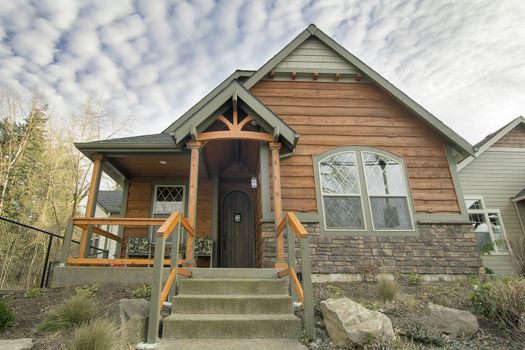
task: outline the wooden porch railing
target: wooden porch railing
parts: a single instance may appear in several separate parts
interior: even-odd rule
[[[191,271],[180,267],[178,263],[179,259],[179,247],[182,235],[182,228],[184,228],[188,234],[188,245],[195,235],[194,229],[191,225],[179,212],[173,212],[157,231],[155,236],[156,242],[154,256],[153,280],[151,286],[151,293],[148,330],[147,339],[148,343],[156,343],[159,331],[160,315],[161,308],[164,301],[175,292],[175,282],[178,275],[182,275],[191,277]],[[163,270],[164,264],[163,260],[166,241],[175,230],[177,231],[172,238],[171,261],[171,269],[165,285],[163,287]]]
[[[286,268],[278,273],[278,277],[290,276],[290,289],[293,297],[298,298],[304,309],[304,322],[306,333],[310,339],[315,339],[315,323],[314,314],[313,291],[311,277],[311,267],[309,249],[309,240],[308,233],[297,217],[293,212],[287,212],[284,216],[280,223],[277,225],[276,238],[278,238],[286,232],[288,253],[287,258],[288,263]],[[296,270],[295,238],[300,241],[300,254],[301,262],[302,284],[299,281]],[[284,252],[280,251],[280,256],[284,256]]]

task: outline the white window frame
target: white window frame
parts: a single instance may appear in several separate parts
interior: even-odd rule
[[[493,244],[494,250],[489,255],[508,255],[510,249],[507,237],[506,231],[500,209],[491,209],[486,206],[483,196],[477,196],[464,196],[465,204],[467,207],[467,214],[482,214],[484,217],[487,224],[488,229],[490,238]],[[502,235],[506,243],[507,247],[507,252],[500,252],[498,247],[495,241],[495,237],[493,229],[490,223],[490,219],[489,214],[496,213],[498,216],[499,221],[501,225]],[[468,209],[466,201],[468,200],[479,200],[481,203],[483,209]]]
[[[318,171],[319,177],[319,188],[321,199],[321,204],[324,227],[325,230],[330,231],[337,231],[344,232],[348,231],[363,232],[367,231],[367,222],[365,214],[365,205],[363,199],[363,192],[362,185],[360,177],[360,173],[358,157],[359,155],[357,151],[348,150],[350,151],[342,151],[331,154],[319,160],[317,164]],[[323,193],[322,178],[320,163],[326,159],[330,158],[342,153],[353,153],[355,162],[356,170],[356,176],[359,187],[359,194],[332,194],[334,193],[326,194]],[[363,227],[362,229],[352,228],[327,228],[326,223],[326,218],[324,204],[324,196],[329,197],[350,197],[359,198],[361,203],[361,211],[362,217]]]
[[[318,206],[322,211],[321,215],[323,222],[323,231],[328,232],[371,233],[386,234],[390,233],[395,234],[405,233],[412,234],[417,233],[417,229],[414,221],[414,207],[412,201],[411,190],[409,186],[406,168],[402,158],[384,150],[369,147],[349,146],[339,148],[341,149],[330,150],[314,157],[314,167],[316,167],[316,190],[318,194]],[[364,229],[346,228],[328,228],[326,224],[326,217],[324,203],[324,196],[342,196],[347,197],[352,196],[356,197],[359,195],[345,195],[323,194],[322,187],[322,179],[320,163],[326,159],[336,155],[349,152],[354,153],[357,170],[357,179],[359,184],[362,213],[363,215]],[[392,195],[393,198],[405,198],[406,200],[411,229],[375,229],[373,221],[372,210],[370,200],[371,197],[387,197],[386,195],[382,196],[370,196],[368,192],[368,186],[364,170],[363,157],[362,152],[377,154],[391,159],[400,164],[402,172],[402,178],[406,193],[404,196]]]

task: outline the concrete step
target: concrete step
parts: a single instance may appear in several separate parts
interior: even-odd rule
[[[277,279],[277,273],[279,270],[271,268],[191,268],[192,274],[192,279],[198,279],[202,278],[207,279]]]
[[[307,350],[306,346],[299,343],[298,340],[290,339],[185,339],[181,340],[163,340],[159,345],[158,350],[247,350],[245,349],[256,350]]]
[[[283,294],[277,295],[206,295],[184,294],[179,294],[173,298],[173,312],[179,314],[251,314],[293,314],[293,302],[291,297]]]
[[[236,314],[172,314],[163,320],[163,339],[211,339],[216,338],[225,339],[276,338],[281,338],[298,339],[300,335],[300,320],[292,314],[260,314],[256,315]]]
[[[269,295],[288,294],[288,281],[285,279],[218,279],[189,278],[179,280],[179,294],[208,295],[212,294],[217,295]]]

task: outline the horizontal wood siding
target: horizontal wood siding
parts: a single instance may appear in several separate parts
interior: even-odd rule
[[[212,229],[212,198],[213,182],[204,178],[199,178],[198,190],[197,199],[197,216],[196,231],[198,236],[204,236],[211,237]]]
[[[518,148],[525,148],[525,125],[519,124],[513,129],[505,135],[492,146],[494,147]]]
[[[341,73],[352,73],[357,70],[350,63],[324,44],[318,38],[309,38],[279,63],[275,68],[276,71],[294,71],[299,72],[308,69],[316,70],[317,72],[321,72],[324,70],[336,70]]]
[[[482,196],[488,209],[500,209],[503,222],[508,237],[523,235],[518,216],[515,210],[511,197],[515,195],[525,187],[525,148],[522,152],[516,151],[497,151],[497,147],[488,149],[459,172],[459,177],[464,196]],[[484,257],[483,259],[487,266],[495,271],[503,268],[510,269],[510,264],[500,258]]]
[[[373,84],[282,81],[261,81],[252,88],[251,92],[298,133],[301,135],[294,155],[281,161],[283,209],[304,212],[313,212],[317,211],[312,157],[335,147],[355,145],[381,148],[403,157],[407,165],[410,185],[414,199],[416,212],[425,213],[456,213],[460,211],[449,168],[444,147],[444,140],[418,118],[412,115],[385,93]]]
[[[152,185],[150,182],[130,181],[128,193],[128,196],[126,212],[126,217],[131,218],[148,218],[150,217],[152,193]],[[124,231],[122,246],[122,256],[125,256],[125,252],[127,251],[127,245],[130,237],[146,237],[148,233],[148,227],[126,227]]]

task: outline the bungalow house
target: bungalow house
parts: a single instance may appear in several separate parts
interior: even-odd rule
[[[195,238],[205,236],[214,240],[213,266],[219,268],[256,268],[261,271],[276,268],[278,276],[288,275],[296,293],[305,306],[305,318],[313,320],[313,309],[306,309],[311,299],[310,282],[350,280],[367,271],[413,273],[437,277],[477,274],[483,270],[474,234],[460,189],[455,163],[474,154],[471,145],[426,110],[316,27],[312,24],[256,71],[237,70],[160,133],[76,144],[77,148],[95,163],[86,217],[71,219],[67,234],[70,238],[74,227],[82,229],[79,256],[69,256],[69,250],[64,248],[62,275],[72,266],[86,266],[81,278],[89,278],[87,267],[99,266],[95,279],[103,279],[102,266],[152,265],[154,260],[125,258],[129,237],[147,237],[150,232],[146,226],[161,226],[155,237],[155,267],[161,275],[153,278],[153,289],[157,291],[162,283],[162,265],[171,266],[171,270],[195,278],[206,273],[185,268],[194,265]],[[92,217],[102,171],[121,184],[125,199],[120,218],[111,220]],[[89,235],[103,235],[119,242],[118,259],[88,259],[85,252]],[[99,227],[107,224],[124,226],[117,236]],[[246,270],[217,269],[213,274],[242,275]],[[171,263],[162,253],[170,238],[171,242]],[[300,252],[301,266],[296,266],[295,252]],[[163,301],[167,294],[155,294],[155,301]],[[134,268],[121,269],[117,271],[122,276]],[[171,272],[166,285],[174,281]],[[149,275],[135,275],[136,281]]]
[[[459,163],[457,167],[470,220],[474,222],[474,229],[478,246],[482,253],[482,259],[485,267],[498,274],[512,274],[514,271],[507,258],[509,252],[508,239],[524,235],[525,205],[525,118],[520,116],[486,137],[474,146],[475,155],[468,157]]]

